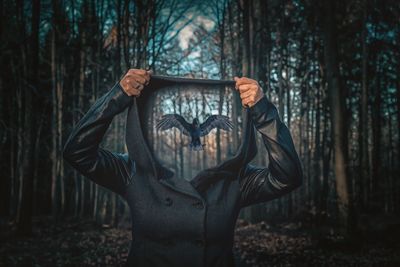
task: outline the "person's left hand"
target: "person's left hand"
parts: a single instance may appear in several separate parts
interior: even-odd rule
[[[261,88],[256,80],[250,79],[246,77],[235,77],[234,79],[236,83],[235,86],[238,91],[239,89],[240,96],[242,101],[242,105],[245,107],[251,107],[255,105],[264,95],[264,94]]]

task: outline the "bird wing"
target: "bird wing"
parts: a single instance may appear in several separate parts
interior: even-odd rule
[[[204,136],[208,134],[212,129],[217,128],[222,129],[228,131],[234,128],[232,123],[227,116],[221,115],[210,115],[205,122],[200,125],[200,136]]]
[[[174,127],[178,128],[184,135],[190,136],[190,124],[181,116],[177,114],[166,114],[165,116],[164,114],[160,120],[159,119],[156,126],[157,130],[161,130],[164,131],[170,129]]]

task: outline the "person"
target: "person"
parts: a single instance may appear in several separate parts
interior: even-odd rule
[[[191,181],[179,179],[154,160],[141,130],[140,110],[147,93],[165,83],[171,82],[173,78],[160,79],[154,76],[148,71],[140,69],[131,69],[106,94],[96,101],[90,109],[76,125],[65,144],[63,152],[64,159],[73,167],[89,179],[123,196],[129,205],[132,219],[132,240],[127,262],[127,266],[236,266],[232,250],[235,225],[239,212],[243,207],[271,200],[288,193],[301,185],[303,177],[302,167],[288,128],[281,120],[277,110],[264,93],[257,81],[246,77],[234,77],[234,84],[247,115],[245,119],[247,129],[243,135],[243,143],[236,157],[211,170],[205,170]],[[127,142],[129,153],[112,152],[99,146],[113,118],[128,107],[126,143]],[[264,145],[267,149],[269,162],[267,167],[261,167],[248,163],[256,154],[255,132],[261,135]]]

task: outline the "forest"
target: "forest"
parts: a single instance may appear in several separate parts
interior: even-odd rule
[[[400,33],[400,3],[396,0],[96,0],[0,0],[0,235],[0,266],[62,266],[119,265],[126,259],[129,242],[130,213],[128,205],[120,196],[88,180],[64,161],[62,152],[66,140],[74,127],[97,99],[106,93],[131,68],[147,69],[158,75],[205,79],[228,80],[244,76],[257,80],[266,95],[277,107],[281,118],[290,130],[303,167],[304,177],[302,186],[284,197],[242,209],[237,227],[235,248],[242,259],[252,266],[400,266]],[[231,92],[225,92],[224,103],[206,94],[190,93],[190,98],[199,100],[195,107],[209,110],[203,113],[185,104],[185,95],[169,105],[168,99],[175,99],[178,92],[171,91],[167,99],[155,98],[156,116],[179,109],[191,118],[195,113],[204,121],[206,113],[221,112],[235,118],[241,108]],[[198,164],[193,170],[182,165],[190,155],[176,147],[170,164],[183,175],[224,159],[222,151],[235,151],[241,136],[238,128],[231,132],[217,131],[203,140],[206,146],[212,147],[212,157],[201,154],[187,160]],[[122,153],[127,149],[124,143],[126,112],[115,117],[103,143],[103,148]],[[253,163],[267,167],[268,159],[261,148]],[[176,141],[177,131],[165,132]],[[257,144],[262,147],[260,136]]]

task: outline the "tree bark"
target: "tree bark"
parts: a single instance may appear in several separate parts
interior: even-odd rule
[[[324,56],[326,67],[327,78],[330,103],[330,107],[332,130],[334,149],[334,170],[336,181],[337,202],[340,220],[344,231],[344,233],[349,233],[350,219],[350,207],[348,183],[348,175],[346,171],[347,161],[347,148],[344,146],[346,134],[343,130],[344,114],[344,107],[343,88],[341,83],[341,79],[339,71],[337,43],[337,33],[335,17],[335,2],[332,0],[325,0],[325,16],[323,37],[324,39]]]
[[[359,193],[361,194],[360,198],[362,199],[363,207],[368,206],[368,199],[369,195],[368,188],[368,181],[370,180],[369,173],[369,161],[368,138],[368,81],[367,77],[368,73],[368,62],[367,37],[367,6],[368,0],[364,0],[363,16],[362,33],[362,79],[361,94],[360,117],[360,130],[359,134],[360,146],[360,171],[359,184],[358,182],[360,188]]]
[[[31,87],[25,85],[24,88],[25,107],[24,108],[25,112],[24,116],[23,127],[24,143],[22,148],[24,149],[21,165],[21,182],[19,186],[20,190],[19,202],[17,214],[17,233],[23,235],[30,235],[32,232],[32,211],[33,189],[34,170],[35,142],[35,138],[36,136],[34,126],[35,116],[33,102],[36,98]],[[39,48],[39,32],[40,10],[40,0],[34,0],[32,7],[32,29],[31,50],[32,48],[31,61],[30,78],[31,86],[37,88],[38,86]],[[29,72],[25,72],[26,75]]]

